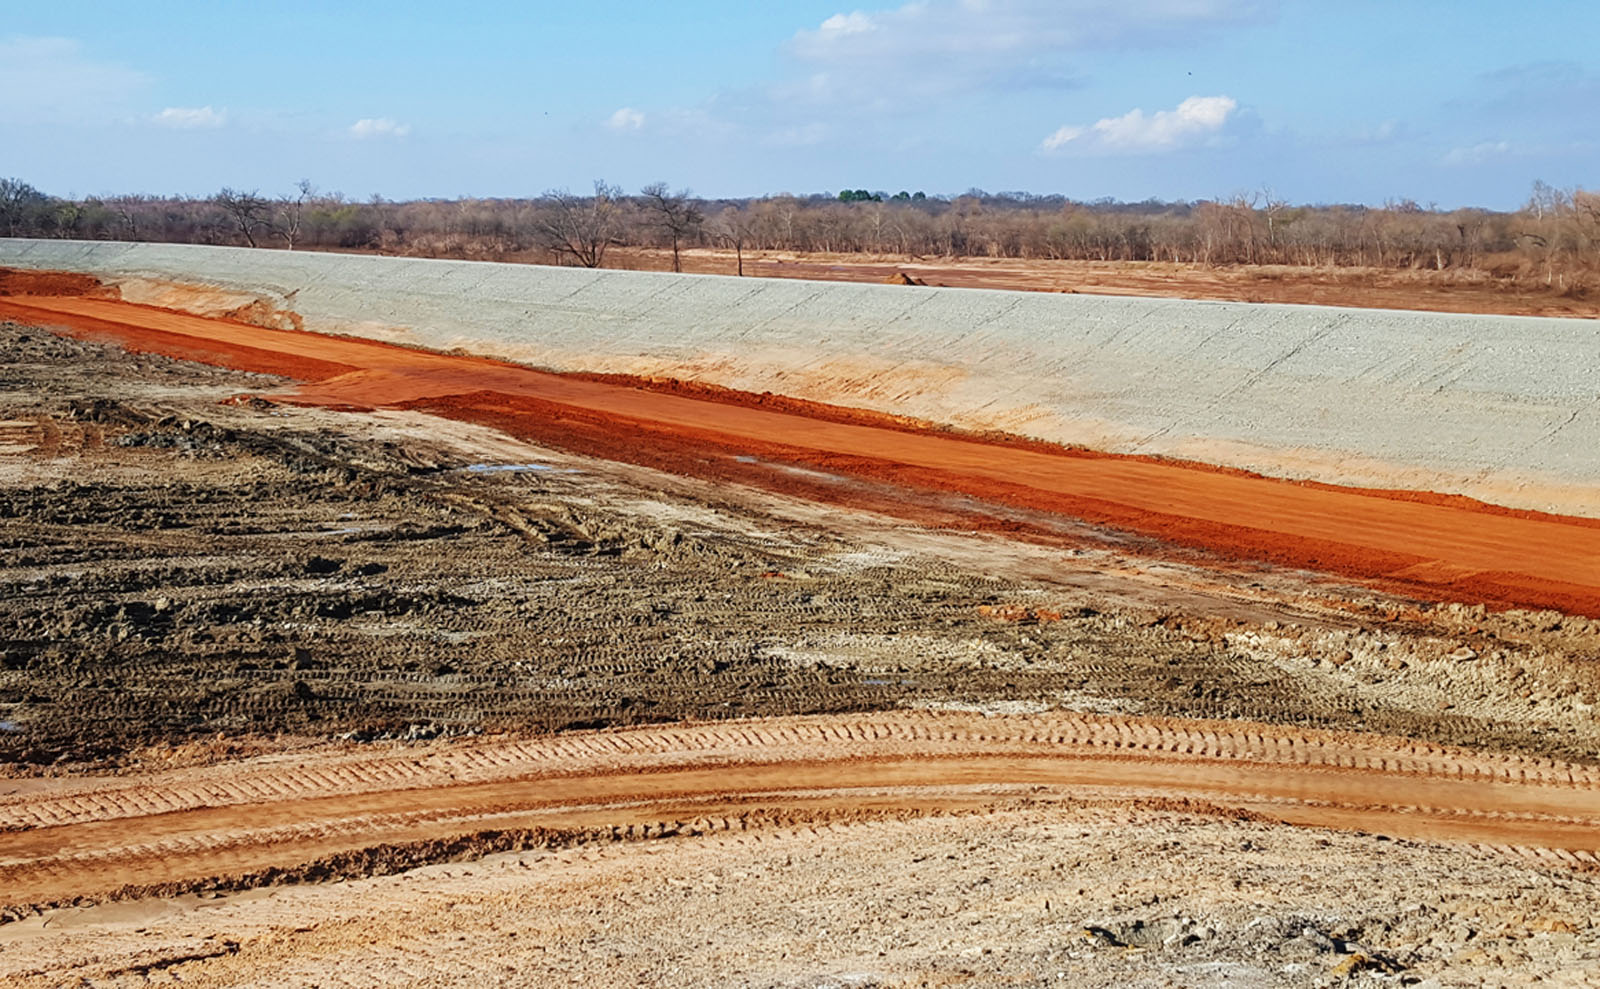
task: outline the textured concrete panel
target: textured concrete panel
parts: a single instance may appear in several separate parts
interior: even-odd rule
[[[278,308],[298,314],[306,328],[486,354],[551,368],[675,376],[910,415],[973,429],[999,429],[1114,451],[1183,457],[1338,483],[1424,488],[1469,494],[1508,505],[1600,515],[1600,323],[1590,321],[682,275],[193,246],[0,239],[0,265],[87,272],[120,283],[128,300],[222,313],[256,302],[251,319]]]

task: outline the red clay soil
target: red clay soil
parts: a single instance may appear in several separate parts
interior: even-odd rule
[[[737,480],[810,497],[854,503],[867,480],[919,492],[941,492],[1090,522],[1232,557],[1336,573],[1443,599],[1547,607],[1600,617],[1600,526],[1593,520],[1497,509],[1464,499],[1415,500],[1416,495],[1301,484],[1171,462],[969,437],[918,428],[914,421],[877,421],[854,411],[805,409],[755,396],[738,402],[651,391],[476,358],[434,354],[373,342],[270,329],[84,297],[0,299],[0,315],[116,341],[124,346],[243,369],[277,373],[307,381],[289,400],[341,407],[414,407],[486,424],[551,445],[693,475]]]
[[[37,271],[7,268],[0,268],[0,296],[21,296],[32,295],[65,296],[97,295],[102,297],[115,298],[119,296],[116,289],[103,286],[97,278],[86,274],[54,271]]]

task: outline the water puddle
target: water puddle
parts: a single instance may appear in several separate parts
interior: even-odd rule
[[[581,473],[577,470],[559,468],[546,464],[533,463],[519,464],[480,464],[469,465],[458,470],[465,472],[479,474],[535,472],[570,474]]]

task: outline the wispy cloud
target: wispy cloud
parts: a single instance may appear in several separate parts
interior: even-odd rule
[[[11,97],[0,101],[0,121],[15,123],[48,123],[103,122],[128,113],[128,103],[150,86],[151,79],[143,73],[112,61],[92,57],[76,39],[57,37],[13,36],[0,38],[0,91]]]
[[[355,139],[404,138],[411,132],[410,124],[399,123],[389,118],[364,118],[351,125],[347,132]]]
[[[1499,141],[1483,142],[1470,146],[1451,149],[1441,159],[1442,163],[1448,165],[1469,165],[1482,163],[1492,159],[1509,155],[1515,153],[1516,149],[1509,141]]]
[[[1371,126],[1361,127],[1347,134],[1343,140],[1347,145],[1354,146],[1388,144],[1409,135],[1411,129],[1399,121],[1390,119]]]
[[[182,107],[168,107],[153,116],[153,121],[162,126],[177,129],[214,129],[225,125],[227,121],[227,110],[219,111],[208,105],[203,107],[186,108]]]
[[[1071,57],[1084,51],[1196,42],[1197,32],[1263,19],[1275,13],[1278,4],[1269,0],[917,0],[889,10],[839,13],[791,37],[786,49],[792,56],[812,67],[807,85],[813,94],[843,95],[890,91],[904,95],[967,91],[974,87],[1007,88],[1076,86],[1080,76]],[[863,90],[857,83],[874,79],[877,84]],[[818,86],[818,77],[838,85]]]
[[[876,9],[842,9],[794,34],[781,46],[782,65],[775,80],[723,91],[696,109],[670,108],[650,111],[647,127],[643,111],[624,106],[601,123],[613,131],[645,130],[661,138],[741,135],[764,146],[795,148],[844,142],[885,142],[901,148],[938,142],[938,118],[953,101],[979,105],[1012,99],[1022,91],[1058,91],[1086,86],[1091,59],[1110,51],[1203,45],[1227,31],[1275,18],[1281,0],[914,0]]]
[[[769,133],[762,142],[768,146],[797,148],[813,146],[823,143],[829,136],[830,130],[826,124],[814,122],[806,124],[780,128]]]
[[[637,130],[642,129],[647,119],[643,112],[630,107],[622,107],[615,111],[605,122],[605,126],[616,131],[624,131]]]
[[[1479,75],[1461,96],[1446,105],[1460,114],[1463,124],[1493,130],[1521,143],[1560,143],[1574,138],[1592,141],[1600,139],[1600,119],[1593,111],[1600,99],[1600,73],[1594,66],[1562,61],[1548,61],[1509,66]]]
[[[1117,117],[1107,117],[1089,125],[1069,125],[1061,127],[1043,140],[1041,150],[1048,152],[1078,151],[1106,153],[1158,153],[1172,151],[1212,139],[1221,134],[1237,110],[1238,103],[1229,96],[1190,96],[1171,110],[1161,110],[1147,114],[1139,107]]]
[[[803,58],[824,61],[891,58],[933,54],[956,56],[1010,55],[1191,40],[1194,29],[1257,20],[1274,13],[1278,3],[1261,0],[917,0],[889,10],[834,14],[814,29],[800,31],[790,40],[790,51]],[[929,66],[941,72],[950,66]]]

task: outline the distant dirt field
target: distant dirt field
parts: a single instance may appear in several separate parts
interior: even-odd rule
[[[954,287],[1299,304],[1489,314],[1600,318],[1600,302],[1588,298],[1531,290],[1483,272],[1270,266],[1210,267],[1159,262],[1101,262],[983,258],[938,258],[759,251],[746,251],[744,257],[745,276],[864,282],[894,282],[901,273],[929,284]],[[739,268],[732,250],[696,248],[682,251],[682,269],[687,272],[733,275]],[[621,247],[608,253],[606,267],[633,270],[671,270],[671,252]],[[544,258],[530,255],[521,260],[540,261]]]

